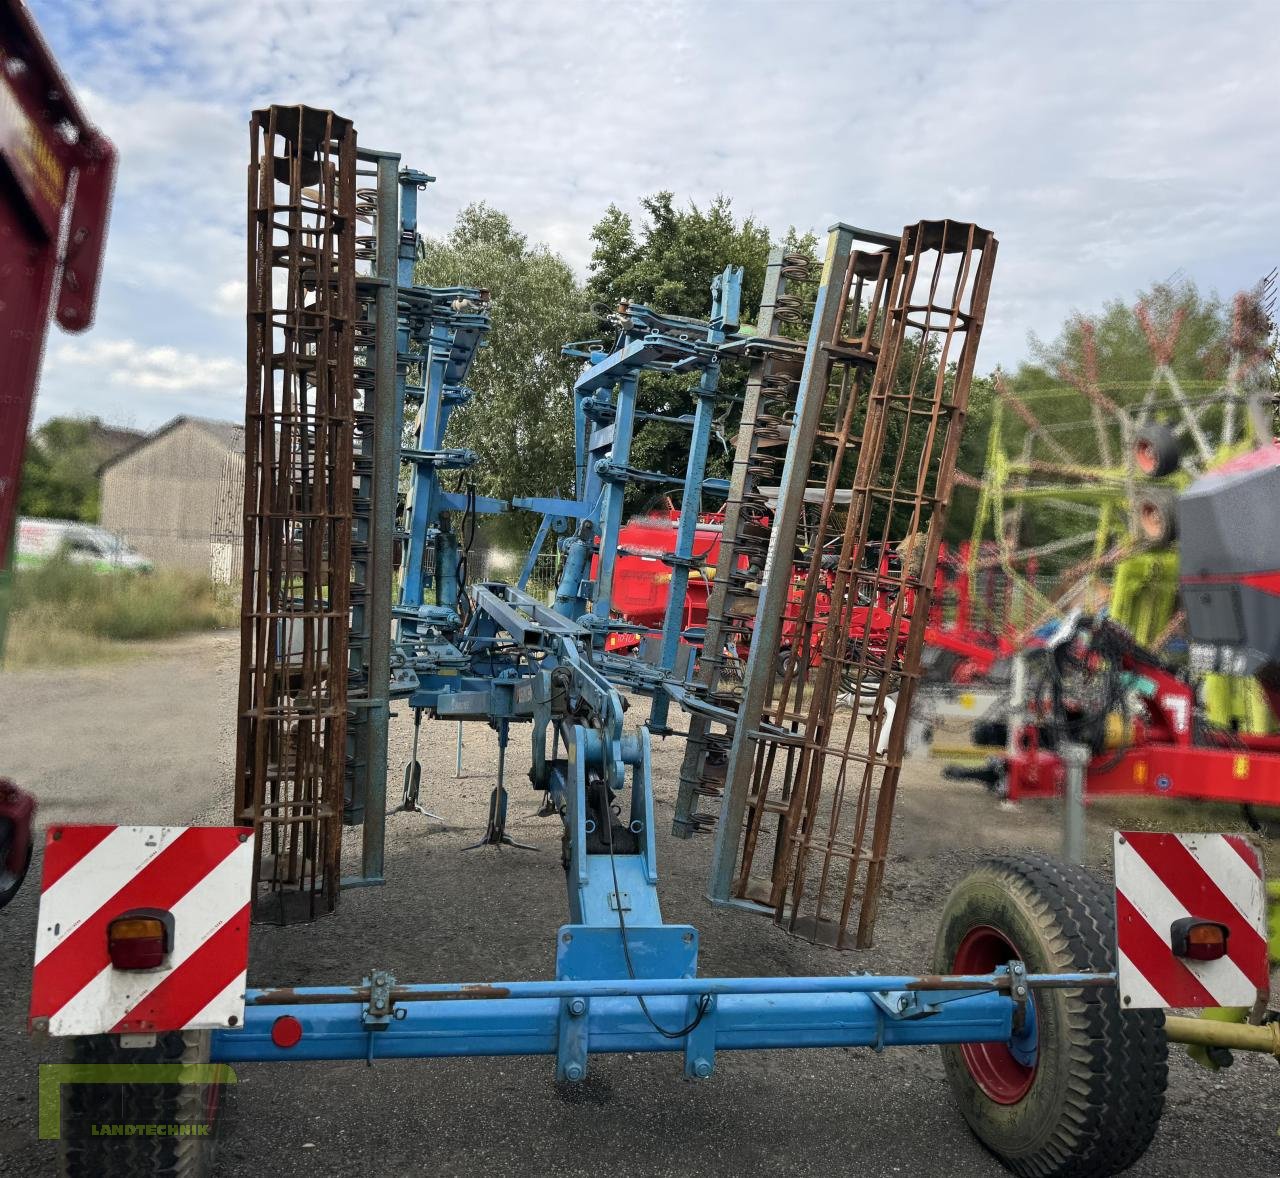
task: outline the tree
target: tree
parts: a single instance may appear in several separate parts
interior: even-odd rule
[[[113,431],[105,430],[98,419],[81,417],[54,417],[45,422],[32,435],[23,467],[18,506],[19,514],[38,517],[95,522],[99,513],[99,468],[111,456],[113,448],[107,441]]]
[[[587,291],[594,312],[603,318],[625,300],[643,304],[658,312],[705,320],[710,312],[712,280],[730,264],[744,267],[741,313],[744,323],[753,323],[759,306],[770,245],[770,231],[750,217],[737,221],[729,197],[717,196],[705,210],[692,203],[677,208],[673,194],[664,190],[640,200],[646,219],[638,225],[618,207],[611,204],[592,230],[593,249]],[[688,430],[652,421],[637,433],[631,456],[632,466],[682,475],[688,451]],[[643,410],[677,418],[694,413],[696,377],[647,375],[640,386]],[[732,422],[725,422],[723,446],[712,445],[707,468],[708,477],[725,477],[731,464]],[[740,392],[745,379],[740,367],[727,364],[721,376],[721,390],[730,394]],[[792,229],[784,237],[784,248],[813,255],[815,243],[811,235],[801,236]],[[632,488],[633,508],[653,497],[652,488]]]
[[[449,426],[449,444],[471,448],[480,456],[474,470],[479,492],[499,498],[571,493],[573,469],[572,365],[559,357],[562,344],[587,334],[590,327],[581,288],[566,263],[542,244],[531,246],[506,215],[480,202],[461,211],[451,232],[442,240],[423,239],[414,281],[429,285],[469,285],[492,291],[492,331],[467,380],[474,393],[471,402],[455,411]],[[489,523],[490,535],[515,543],[527,539],[537,522],[528,513],[515,512]]]
[[[1096,390],[1120,408],[1134,410],[1144,402],[1162,360],[1187,398],[1204,402],[1199,421],[1210,439],[1218,434],[1224,406],[1211,400],[1227,379],[1233,356],[1244,355],[1251,374],[1243,383],[1269,387],[1274,381],[1270,324],[1255,299],[1245,298],[1226,303],[1215,295],[1202,295],[1192,281],[1158,283],[1132,301],[1112,299],[1095,315],[1072,314],[1051,342],[1032,337],[1030,357],[1002,381],[1006,389],[1046,428],[1051,442],[1038,444],[1032,459],[1062,465],[1068,460],[1085,467],[1117,467],[1124,461],[1118,430],[1111,425],[1109,454],[1101,447],[1087,390]],[[1021,541],[1043,545],[1081,530],[1080,517],[1057,510],[1052,503],[1030,503],[1023,508]],[[1003,449],[1011,457],[1020,453],[1028,429],[1015,407],[1003,414]],[[1168,382],[1157,381],[1155,418],[1179,419]],[[1080,557],[1076,553],[1060,558],[1067,563]]]

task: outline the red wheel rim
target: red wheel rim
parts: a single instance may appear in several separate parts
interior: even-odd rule
[[[1036,1064],[1026,1065],[1016,1059],[1007,1045],[1000,1043],[966,1043],[959,1046],[969,1072],[982,1091],[995,1103],[1009,1106],[1018,1103],[1030,1090],[1036,1074]],[[988,974],[1013,959],[1021,959],[1021,955],[1006,936],[991,926],[979,925],[967,931],[956,952],[952,970],[959,974]]]
[[[1134,456],[1135,464],[1142,474],[1152,475],[1158,464],[1158,460],[1154,447],[1151,442],[1145,439],[1139,439],[1136,444],[1134,450]]]

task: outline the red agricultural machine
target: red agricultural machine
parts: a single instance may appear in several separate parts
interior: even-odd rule
[[[944,543],[939,556],[929,622],[925,632],[925,666],[934,681],[964,684],[987,676],[996,660],[1012,654],[1013,646],[1006,636],[974,625],[967,544],[950,551]],[[674,552],[679,514],[670,510],[632,518],[622,529],[611,602],[615,613],[638,626],[636,631],[611,634],[607,645],[610,650],[633,650],[642,643],[645,630],[657,630],[666,612],[671,576],[670,566],[663,558]],[[718,515],[704,515],[697,526],[694,550],[696,564],[686,594],[683,628],[695,645],[707,618],[707,601],[719,556],[721,520]],[[902,652],[889,649],[893,602],[889,590],[882,590],[875,600],[860,601],[850,613],[849,642],[856,649],[866,642],[871,657],[891,675]],[[803,609],[806,569],[795,567],[782,625],[779,658],[782,664],[794,657],[794,643],[806,630],[799,615]],[[836,558],[834,553],[823,568],[824,587],[813,597],[818,623],[807,633],[808,661],[816,667],[826,632],[821,620],[831,614]],[[743,617],[726,646],[726,667],[745,667],[753,619]],[[880,552],[867,551],[867,561],[879,560],[882,571],[898,568],[905,544]],[[746,571],[746,557],[741,557],[740,568]],[[767,528],[767,517],[758,522]]]
[[[115,154],[111,143],[89,123],[24,5],[15,0],[0,0],[0,338],[3,342],[4,365],[0,373],[0,649],[3,653],[12,542],[17,512],[18,487],[50,311],[66,331],[83,332],[92,322],[114,176]],[[0,908],[17,892],[30,861],[35,800],[10,781],[0,778]]]
[[[1280,537],[1274,508],[1280,496],[1280,446],[1272,444],[1227,461],[1196,479],[1177,499],[1181,596],[1191,643],[1188,668],[1177,668],[1136,642],[1124,628],[1105,618],[1074,616],[1025,657],[1026,684],[1009,725],[1007,753],[978,769],[951,768],[948,775],[981,779],[1010,800],[1058,795],[1065,781],[1064,745],[1072,743],[1089,750],[1085,785],[1088,795],[1137,794],[1239,803],[1256,826],[1263,823],[1258,810],[1280,807],[1280,734],[1245,731],[1210,722],[1192,680],[1208,674],[1255,678],[1273,715],[1280,718]]]

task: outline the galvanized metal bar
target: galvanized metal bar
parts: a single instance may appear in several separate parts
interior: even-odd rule
[[[785,394],[792,383],[775,370],[778,360],[793,361],[783,341],[771,339],[791,307],[786,303],[787,273],[808,275],[808,258],[788,261],[781,247],[774,247],[767,262],[749,374],[746,380],[712,586],[708,599],[702,646],[693,679],[700,696],[732,710],[739,698],[727,699],[720,686],[726,648],[732,637],[730,607],[738,618],[737,631],[744,634],[755,615],[753,577],[762,575],[762,559],[755,555],[763,529],[752,521],[753,511],[765,510],[756,490],[763,474],[772,467],[766,435],[781,422],[780,414],[765,412],[780,390]],[[690,714],[672,827],[674,836],[686,838],[714,826],[716,816],[700,810],[700,799],[721,797],[725,750],[730,736],[711,732],[716,721],[702,712]],[[740,556],[748,562],[745,572],[739,569]]]
[[[723,802],[716,830],[707,896],[717,902],[729,901],[745,817],[752,773],[750,734],[758,727],[768,701],[772,678],[764,668],[771,667],[781,646],[781,630],[789,590],[791,560],[809,475],[808,458],[821,414],[829,363],[820,346],[833,337],[840,317],[842,285],[852,245],[860,231],[840,223],[830,231],[790,436],[777,511],[772,522],[759,610],[753,630],[744,681],[744,691],[731,744]],[[768,576],[769,569],[779,570],[778,576]]]
[[[397,384],[397,294],[403,262],[399,258],[399,153],[360,150],[359,160],[375,165],[375,183],[372,201],[373,234],[370,279],[357,283],[369,306],[368,338],[364,359],[373,369],[364,382],[361,422],[367,453],[368,503],[363,612],[363,664],[357,666],[353,657],[353,681],[360,686],[360,703],[349,714],[356,737],[352,742],[349,808],[362,823],[361,876],[342,880],[345,887],[381,883],[384,877],[385,829],[390,705],[391,599],[389,588],[393,579],[400,437],[403,420],[403,400]]]
[[[976,975],[874,975],[870,974],[805,976],[586,979],[504,982],[436,983],[398,985],[391,990],[391,997],[398,1002],[422,1001],[497,1000],[537,998],[731,994],[833,994],[948,991],[1009,992],[1012,983],[1007,971]],[[368,1001],[369,987],[322,986],[249,989],[245,999],[248,1006],[270,1006]],[[1032,989],[1115,987],[1117,974],[1113,971],[1028,974],[1022,979]]]

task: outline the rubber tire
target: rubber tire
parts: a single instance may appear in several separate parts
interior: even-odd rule
[[[991,1099],[973,1079],[959,1046],[941,1047],[945,1069],[961,1113],[980,1142],[1015,1174],[1038,1178],[1102,1178],[1125,1170],[1142,1156],[1154,1136],[1163,1107],[1168,1074],[1163,1010],[1121,1011],[1115,987],[1040,990],[1035,997],[1039,1045],[1036,1073],[1030,1089],[1016,1104],[1002,1105]],[[1084,869],[1030,854],[1004,856],[985,861],[950,894],[943,912],[935,949],[934,970],[950,973],[958,945],[969,930],[983,924],[997,929],[1017,948],[1029,972],[1108,971],[1114,968],[1114,911],[1111,893]]]
[[[62,1085],[60,1161],[64,1178],[133,1178],[137,1175],[205,1178],[212,1170],[220,1103],[217,1092],[202,1084],[120,1084],[86,1083]],[[209,1032],[162,1032],[153,1047],[124,1048],[115,1034],[66,1039],[66,1062],[100,1064],[127,1063],[209,1063],[210,1053]],[[92,1125],[118,1123],[197,1125],[212,1122],[208,1136],[94,1136]]]
[[[15,898],[24,881],[32,862],[34,841],[30,834],[27,839],[23,865],[15,877],[10,881],[8,885],[0,889],[0,910]]]
[[[1175,473],[1180,466],[1180,450],[1178,440],[1172,429],[1165,424],[1154,422],[1139,427],[1134,438],[1135,453],[1140,449],[1153,464],[1150,470],[1143,469],[1139,461],[1138,471],[1146,477],[1162,477]]]
[[[1141,489],[1138,494],[1136,505],[1139,517],[1138,527],[1140,535],[1149,542],[1159,544],[1171,543],[1177,539],[1176,493],[1169,487],[1154,486]]]

